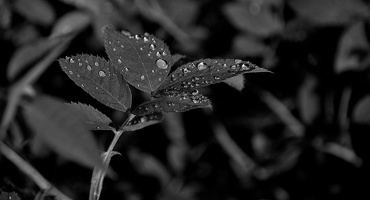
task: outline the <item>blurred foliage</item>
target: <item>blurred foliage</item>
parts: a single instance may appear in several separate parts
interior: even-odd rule
[[[86,53],[105,57],[101,28],[106,24],[113,24],[118,30],[125,29],[138,34],[146,32],[156,35],[167,43],[173,53],[177,52],[196,59],[205,58],[236,58],[251,61],[275,73],[245,75],[245,88],[240,92],[224,84],[218,84],[201,90],[213,101],[213,109],[198,109],[183,113],[166,114],[162,123],[124,134],[115,150],[123,154],[112,158],[111,167],[115,174],[107,177],[100,199],[274,199],[278,200],[299,199],[367,199],[369,155],[370,108],[370,60],[369,41],[370,19],[369,2],[365,0],[238,0],[231,1],[213,0],[53,0],[0,0],[0,41],[1,49],[0,110],[5,113],[15,84],[39,66],[48,66],[34,77],[33,87],[27,89],[23,98],[27,100],[30,93],[37,96],[45,94],[61,98],[66,101],[81,102],[92,105],[102,111],[116,122],[123,122],[125,114],[105,107],[78,88],[61,70],[55,59],[61,56]],[[13,117],[2,114],[2,121],[10,121],[5,141],[39,170],[51,183],[73,199],[87,199],[92,171],[58,156],[37,140],[17,109]],[[9,161],[1,155],[0,160],[0,199],[41,199],[39,188]],[[102,149],[106,149],[112,137],[110,133],[98,130],[94,135]],[[133,104],[138,105],[144,98],[142,93],[133,90]],[[69,43],[61,42],[59,36],[67,35],[71,38]],[[65,44],[65,49],[54,50]]]

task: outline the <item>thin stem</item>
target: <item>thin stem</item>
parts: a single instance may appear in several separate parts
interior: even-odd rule
[[[0,153],[8,159],[15,165],[24,173],[29,177],[37,184],[39,188],[45,191],[47,191],[51,194],[55,195],[58,198],[56,199],[71,200],[70,198],[66,196],[57,189],[47,180],[31,165],[20,156],[12,149],[6,144],[1,141],[0,142]]]
[[[102,188],[103,188],[103,182],[109,166],[111,158],[115,154],[113,150],[122,134],[124,132],[122,128],[132,119],[135,115],[130,114],[125,121],[121,126],[119,130],[112,130],[115,134],[106,152],[103,153],[103,158],[102,156],[103,164],[104,168],[95,167],[93,171],[93,176],[92,174],[90,189],[89,200],[99,200]]]

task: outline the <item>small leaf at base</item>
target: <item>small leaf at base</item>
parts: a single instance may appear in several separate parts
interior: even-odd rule
[[[73,103],[67,104],[70,108],[74,109],[80,113],[84,118],[84,121],[87,126],[90,130],[113,130],[114,128],[108,125],[112,122],[110,118],[109,118],[98,110],[93,107],[92,106],[81,103],[75,103],[71,102]]]

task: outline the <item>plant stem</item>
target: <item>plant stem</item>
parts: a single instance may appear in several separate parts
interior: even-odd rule
[[[0,142],[0,153],[8,159],[15,165],[24,173],[32,179],[38,186],[41,189],[48,192],[48,193],[56,196],[56,199],[65,200],[71,200],[70,198],[65,195],[57,189],[47,180],[31,165],[20,156],[12,149],[6,144],[1,141]]]
[[[114,137],[111,142],[107,150],[107,151],[102,154],[103,164],[103,168],[95,167],[93,171],[93,176],[92,174],[90,189],[89,200],[99,200],[103,185],[103,182],[109,166],[111,158],[115,153],[113,150],[119,139],[124,131],[121,129],[135,116],[131,114],[130,114],[126,120],[122,125],[119,130],[112,130],[114,133]]]

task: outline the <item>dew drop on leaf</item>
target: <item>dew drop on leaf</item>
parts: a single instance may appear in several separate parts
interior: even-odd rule
[[[239,59],[235,59],[235,64],[238,64],[242,62],[243,61]]]
[[[135,39],[137,40],[141,39],[140,35],[135,35]]]
[[[162,59],[158,59],[157,61],[156,59],[156,66],[161,69],[167,69],[168,65],[166,61]]]
[[[101,69],[98,73],[100,77],[105,77],[106,75],[107,74],[103,71]]]
[[[122,30],[121,33],[126,36],[131,36],[131,32],[126,30]]]
[[[74,73],[71,71],[67,72],[72,75]]]
[[[199,70],[203,70],[207,69],[207,65],[203,62],[201,62],[197,64],[198,71]]]
[[[71,57],[70,59],[70,63],[74,63],[74,61]]]
[[[94,66],[99,66],[99,63],[97,62],[93,63],[96,65]]]
[[[144,42],[149,42],[149,41],[148,37],[144,36],[143,39]]]
[[[150,46],[149,46],[151,50],[155,50],[155,45],[154,44],[150,44]]]
[[[140,122],[143,123],[147,121],[147,117],[143,116],[145,117],[141,117],[140,120]]]
[[[144,74],[143,76],[142,74],[140,77],[141,80],[144,80],[145,78]]]
[[[89,65],[86,66],[88,67],[86,67],[88,71],[91,71],[92,69],[93,68]]]
[[[157,52],[156,55],[157,57],[161,57],[161,56],[160,52]]]
[[[77,64],[81,67],[82,65],[82,63]]]
[[[117,60],[120,65],[122,62],[122,61],[123,60],[119,59]]]

